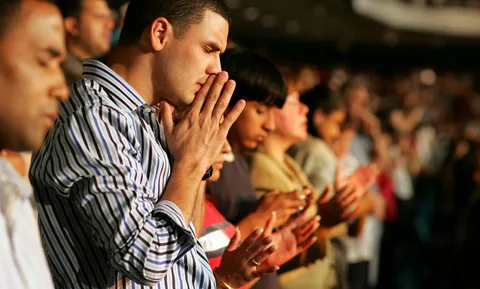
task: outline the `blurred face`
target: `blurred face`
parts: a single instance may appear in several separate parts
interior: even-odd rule
[[[322,139],[328,144],[332,144],[340,137],[341,131],[341,126],[345,120],[345,111],[339,110],[331,113],[327,115],[322,114],[324,113],[319,112],[321,115],[322,121],[317,124],[317,132]]]
[[[58,112],[58,102],[68,98],[68,89],[60,65],[66,55],[65,41],[62,18],[60,13],[54,5],[40,1],[24,1],[19,14],[14,21],[21,24],[13,24],[6,32],[0,42],[0,147],[18,151],[27,150],[36,150],[40,148],[46,131],[51,127]],[[41,26],[41,33],[38,32]]]
[[[307,119],[308,107],[299,100],[299,93],[295,91],[287,95],[286,101],[282,109],[274,109],[275,127],[275,134],[279,135],[283,139],[294,144],[298,142],[302,141],[306,139],[308,135],[307,130]]]
[[[108,6],[107,2],[104,0],[84,0],[82,10],[78,18],[68,17],[65,21],[67,32],[72,38],[72,42],[68,45],[75,45],[80,51],[81,49],[83,55],[77,55],[78,57],[85,58],[91,58],[100,56],[109,51],[111,35],[114,28],[114,23],[111,11]],[[70,24],[67,21],[75,21]]]
[[[346,106],[348,114],[351,116],[353,120],[357,121],[361,118],[362,114],[370,110],[369,92],[365,87],[359,86],[360,87],[355,87],[351,89],[347,92],[346,98],[347,98]]]
[[[224,163],[227,155],[232,153],[232,149],[227,139],[225,141],[220,153],[217,156],[213,165],[213,173],[211,177],[206,181],[209,182],[217,182],[220,177],[221,171],[223,168]]]
[[[405,97],[404,102],[404,107],[408,109],[414,108],[418,103],[418,100],[420,96],[418,92],[414,91],[410,91]]]
[[[157,53],[158,57],[154,79],[154,89],[161,99],[165,99],[178,108],[182,109],[192,103],[197,93],[210,75],[219,73],[221,71],[220,58],[220,53],[226,49],[229,27],[227,20],[223,18],[220,14],[208,10],[205,11],[203,20],[198,24],[192,24],[180,37],[176,37],[170,32],[161,53]]]
[[[265,105],[254,101],[247,101],[245,108],[237,120],[230,129],[228,136],[229,141],[236,147],[241,150],[245,149],[250,150],[254,149],[264,140],[268,133],[274,130],[275,126],[273,115],[274,108]]]

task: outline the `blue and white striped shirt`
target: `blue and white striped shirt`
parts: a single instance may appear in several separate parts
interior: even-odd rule
[[[95,60],[86,60],[83,65],[83,79],[71,86],[71,99],[61,104],[59,117],[48,134],[41,150],[33,158],[30,175],[38,207],[41,233],[48,260],[56,288],[183,288],[215,288],[215,281],[204,252],[198,241],[193,224],[187,225],[179,208],[172,202],[161,200],[171,170],[162,127],[155,117],[155,109],[145,103],[135,90],[105,65]]]

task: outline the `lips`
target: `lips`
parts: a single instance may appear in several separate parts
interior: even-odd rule
[[[197,92],[201,89],[204,84],[205,83],[196,83],[197,88]]]
[[[214,163],[214,167],[219,170],[223,168],[224,164],[224,162],[222,161],[220,162],[216,162]]]

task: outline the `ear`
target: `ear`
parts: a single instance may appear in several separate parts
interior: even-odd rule
[[[67,35],[77,36],[79,34],[78,23],[77,19],[73,17],[69,16],[71,17],[66,17],[64,20],[64,24]]]
[[[155,51],[159,51],[165,47],[167,40],[174,36],[173,31],[173,27],[167,19],[163,17],[159,17],[153,21],[153,22],[150,26],[149,37],[149,41],[151,48]]]

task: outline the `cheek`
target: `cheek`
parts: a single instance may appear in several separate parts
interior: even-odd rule
[[[254,132],[258,130],[258,123],[254,115],[254,112],[249,109],[242,113],[235,123],[235,126],[237,131],[240,135],[247,136],[256,133]]]
[[[194,74],[192,73],[198,74],[206,71],[206,64],[208,60],[207,55],[202,51],[203,50],[196,47],[188,46],[184,51],[181,58],[185,63],[186,65],[190,67],[190,73]],[[200,75],[196,75],[197,78]]]
[[[281,134],[286,135],[292,134],[291,133],[292,129],[294,126],[289,118],[288,114],[289,114],[288,110],[286,110],[275,114],[275,130]]]

